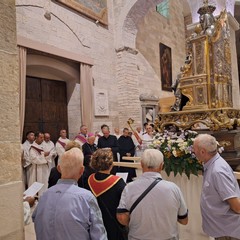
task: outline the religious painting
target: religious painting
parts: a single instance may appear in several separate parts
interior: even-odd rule
[[[171,89],[172,83],[172,63],[171,48],[161,43],[160,44],[159,46],[160,50],[160,66],[161,74],[162,90],[168,91],[172,91],[172,87]]]
[[[108,23],[107,3],[107,0],[56,0],[56,1],[61,3],[93,19],[105,25],[109,24]]]
[[[108,95],[107,90],[101,89],[94,89],[94,93],[95,111],[95,116],[108,116],[109,114],[108,99]]]

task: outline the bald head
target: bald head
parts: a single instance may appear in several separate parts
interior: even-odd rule
[[[161,169],[163,165],[164,158],[162,152],[156,149],[146,149],[143,153],[142,158],[141,165],[142,163],[143,171],[146,171],[148,168],[148,171],[157,171],[161,170]]]
[[[83,172],[84,169],[83,164],[83,155],[82,151],[78,148],[75,147],[67,151],[62,155],[60,164],[59,165],[60,171],[62,176],[61,177],[61,178],[66,179],[73,179],[78,180],[81,176]]]

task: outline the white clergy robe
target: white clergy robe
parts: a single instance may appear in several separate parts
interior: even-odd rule
[[[146,133],[141,136],[142,142],[142,147],[141,145],[142,149],[143,150],[147,149],[149,145],[153,142],[153,136],[152,136],[147,133]]]
[[[51,158],[51,164],[49,164],[49,168],[52,169],[50,168],[55,167],[55,163],[54,159],[55,159],[57,155],[54,143],[51,141],[45,142],[47,141],[43,141],[44,150],[47,152],[50,152],[50,155],[49,155]]]
[[[65,138],[59,137],[58,141],[56,142],[55,147],[59,160],[61,159],[61,157],[65,151],[65,147],[70,140],[67,138],[63,139]]]
[[[30,159],[31,165],[29,169],[30,176],[29,177],[28,185],[29,187],[35,182],[39,182],[44,184],[43,188],[39,191],[39,196],[41,196],[44,191],[47,190],[48,186],[48,180],[50,171],[49,168],[48,164],[52,164],[51,163],[52,156],[49,154],[46,158],[43,153],[48,151],[44,149],[44,145],[43,143],[39,145],[35,142],[31,145],[30,152]]]
[[[27,140],[22,144],[23,150],[23,161],[22,165],[23,163],[23,168],[25,168],[31,164],[29,157],[29,151],[32,144]]]
[[[83,134],[79,133],[75,138],[74,141],[78,143],[82,149],[82,145],[87,142],[87,134],[85,137]]]
[[[24,186],[25,185],[28,183],[29,177],[29,166],[31,165],[29,151],[32,144],[27,140],[22,144],[22,147],[23,152],[22,159],[23,175]],[[25,186],[24,187],[25,189]]]

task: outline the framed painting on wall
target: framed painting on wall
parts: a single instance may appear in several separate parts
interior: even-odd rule
[[[108,116],[109,114],[108,97],[108,95],[107,90],[103,89],[96,89],[95,87],[94,92],[94,100],[95,112],[95,116]]]
[[[108,0],[90,0],[92,1],[86,0],[55,0],[81,13],[105,25],[109,24],[108,23],[107,1]]]
[[[167,46],[162,43],[159,44],[160,58],[160,68],[161,76],[162,90],[168,91],[172,91],[172,87],[171,89],[172,83],[172,63],[171,48]]]

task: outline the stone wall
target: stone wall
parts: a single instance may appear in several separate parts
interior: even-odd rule
[[[21,174],[21,157],[19,119],[19,96],[18,92],[19,88],[18,76],[18,55],[16,41],[16,21],[15,0],[2,0],[0,3],[0,65],[1,72],[0,77],[0,91],[1,113],[0,121],[1,129],[0,152],[0,214],[0,240],[18,240],[23,239],[23,206]]]
[[[150,9],[142,21],[138,26],[138,31],[136,41],[136,46],[140,53],[142,54],[141,59],[143,71],[141,75],[140,84],[140,88],[141,94],[148,90],[148,94],[152,93],[154,95],[158,95],[160,98],[170,96],[173,94],[171,92],[161,91],[161,81],[160,64],[159,47],[159,43],[162,43],[170,47],[172,51],[172,81],[174,81],[176,77],[179,72],[180,66],[183,65],[185,58],[185,36],[184,17],[182,11],[182,5],[180,1],[170,1],[169,12],[169,18],[165,18],[157,12],[156,12],[155,8]],[[143,58],[145,58],[145,63],[143,62]]]

